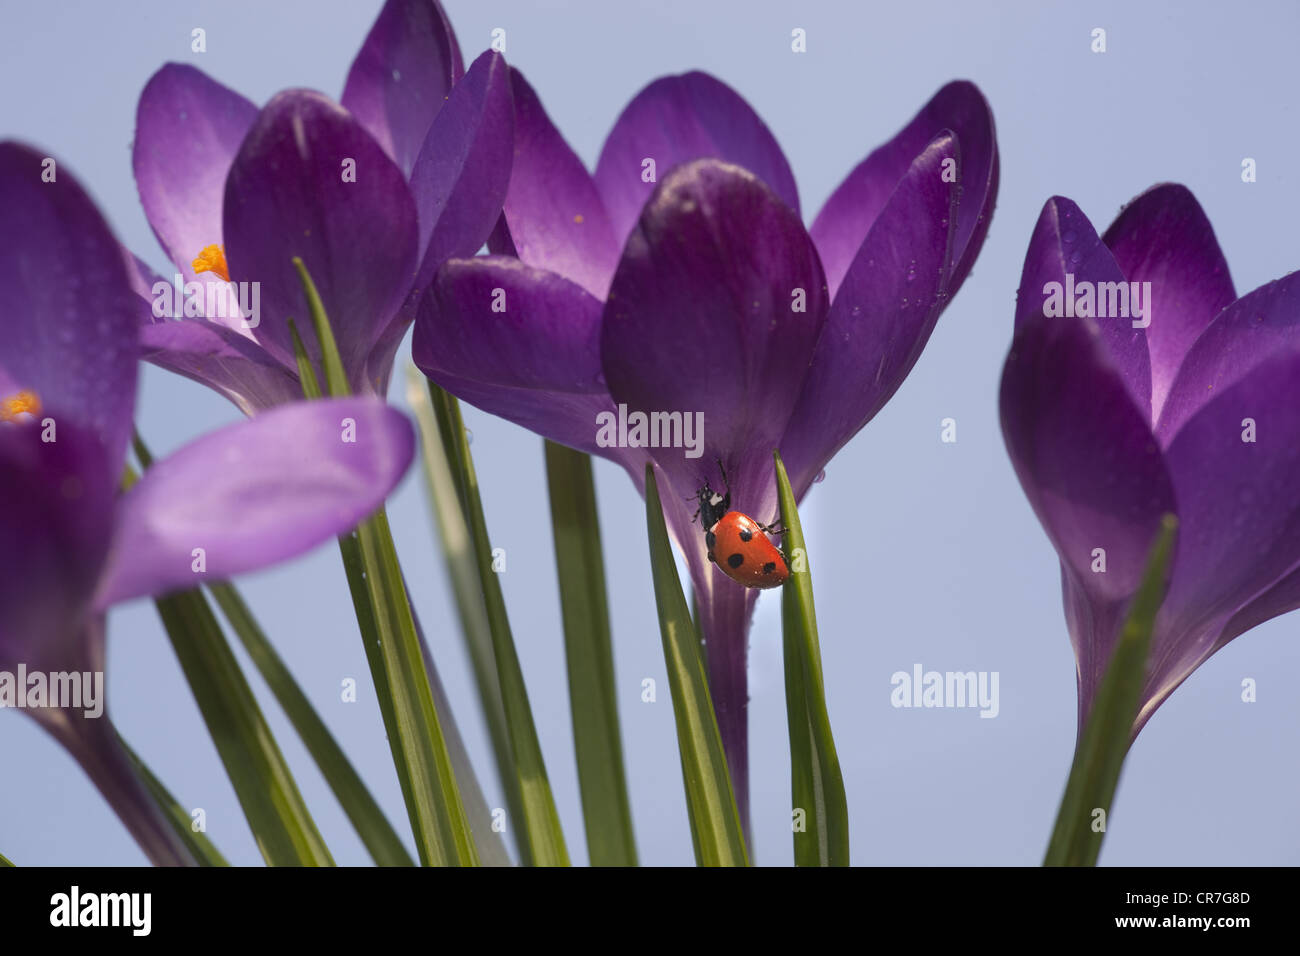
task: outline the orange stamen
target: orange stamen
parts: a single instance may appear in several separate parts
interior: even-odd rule
[[[211,271],[225,281],[229,281],[228,269],[222,246],[213,244],[205,247],[192,262],[192,267],[196,273]]]
[[[0,421],[12,421],[22,414],[37,415],[41,412],[41,404],[37,395],[33,392],[24,390],[0,401]]]

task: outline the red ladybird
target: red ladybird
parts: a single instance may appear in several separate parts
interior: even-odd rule
[[[730,490],[719,496],[706,482],[696,495],[699,505],[696,515],[705,531],[708,558],[729,577],[746,587],[763,589],[781,586],[789,579],[789,571],[783,555],[767,536],[775,528],[760,524],[744,513],[730,509]]]

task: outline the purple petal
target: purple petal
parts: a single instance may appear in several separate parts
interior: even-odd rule
[[[986,235],[998,187],[999,163],[992,113],[977,87],[966,81],[955,81],[943,87],[902,131],[887,143],[874,151],[847,176],[821,209],[810,230],[822,260],[833,296],[848,270],[865,236],[917,156],[943,131],[952,131],[958,142],[960,157],[957,173],[961,190],[954,234],[950,294],[955,294],[970,269]]]
[[[1060,323],[1078,321],[1073,315],[1058,311],[1065,308],[1073,310],[1084,288],[1096,290],[1108,283],[1123,283],[1125,279],[1109,250],[1097,235],[1090,221],[1071,200],[1054,196],[1045,205],[1037,223],[1027,251],[1017,298],[1015,326],[1018,332],[1029,323],[1042,321]],[[1131,317],[1092,318],[1113,365],[1120,374],[1135,404],[1146,420],[1150,422],[1151,371],[1143,330],[1133,328]]]
[[[1157,425],[1157,434],[1163,445],[1169,445],[1184,424],[1212,398],[1246,376],[1260,363],[1273,355],[1288,352],[1300,345],[1300,274],[1293,273],[1250,292],[1227,307],[1216,317],[1189,349],[1170,388]]]
[[[105,466],[116,481],[132,428],[138,356],[136,337],[140,313],[123,252],[90,198],[64,165],[55,165],[55,181],[42,182],[44,156],[24,144],[0,142],[0,303],[0,401],[20,390],[30,390],[59,425],[70,423],[94,430],[106,446]]]
[[[189,65],[167,64],[151,77],[139,99],[133,153],[133,167],[139,195],[147,218],[165,252],[187,281],[197,279],[191,263],[207,245],[223,245],[223,206],[226,177],[240,145],[257,116],[255,104]],[[199,281],[211,281],[213,274],[204,272]]]
[[[510,178],[513,153],[513,108],[508,68],[500,54],[489,51],[482,54],[456,86],[431,126],[409,180],[418,214],[423,261],[415,286],[426,288],[441,261],[453,256],[472,256],[481,248],[498,220]]]
[[[1057,318],[1027,321],[1017,333],[1003,371],[1000,398],[1002,430],[1015,471],[1034,510],[1062,561],[1068,620],[1078,662],[1081,712],[1087,705],[1107,664],[1124,606],[1138,586],[1162,516],[1177,510],[1170,476],[1150,428],[1114,364],[1094,320]],[[1104,550],[1105,572],[1092,570],[1101,556],[1096,549]]]
[[[302,390],[298,378],[250,339],[228,328],[202,320],[183,319],[144,326],[141,330],[142,358],[156,365],[210,387],[230,400],[246,414],[251,416],[260,410],[302,399]]]
[[[605,297],[620,254],[602,202],[589,173],[547,116],[537,96],[519,71],[510,69],[514,107],[514,161],[503,213],[506,230],[494,237],[490,247],[494,253],[510,252],[532,266],[555,272],[575,282],[600,299]]]
[[[312,354],[318,356],[305,298],[291,258],[301,256],[318,289],[353,386],[360,387],[368,355],[403,303],[415,277],[417,226],[413,201],[401,171],[348,112],[317,93],[299,90],[280,93],[261,112],[235,160],[227,182],[225,210],[226,253],[231,279],[261,282],[261,320],[253,334],[285,366],[295,364],[287,318],[294,318]],[[355,163],[355,181],[347,181],[348,162]]]
[[[946,292],[957,186],[944,182],[940,174],[944,160],[955,156],[956,145],[951,134],[944,134],[918,155],[868,234],[835,299],[781,447],[797,496],[805,492],[825,463],[883,407],[915,365],[948,299]]]
[[[1177,369],[1193,342],[1219,312],[1237,298],[1227,266],[1208,219],[1190,191],[1181,185],[1165,184],[1151,188],[1125,207],[1103,238],[1128,281],[1152,283],[1145,318],[1151,322],[1145,333],[1150,358],[1153,418],[1158,418]]]
[[[825,282],[817,255],[797,215],[754,175],[739,167],[711,159],[680,166],[663,179],[628,240],[605,307],[601,347],[602,363],[612,397],[633,412],[704,413],[703,463],[721,457],[730,471],[748,470],[747,457],[771,485],[771,454],[783,435],[828,310]],[[676,448],[658,451],[655,459],[678,483],[698,482],[702,463]]]
[[[432,122],[463,72],[460,48],[448,18],[438,0],[387,0],[350,68],[341,101],[400,168],[404,176],[409,177]]]
[[[530,267],[513,258],[493,256],[447,261],[421,303],[412,344],[413,361],[435,382],[471,404],[566,445],[609,457],[612,451],[597,446],[597,414],[613,408],[603,380],[600,358],[601,303],[579,286],[560,276]]]
[[[1300,375],[1300,350],[1274,354],[1232,385],[1219,391],[1185,424],[1164,453],[1176,488],[1181,520],[1175,575],[1160,615],[1146,696],[1158,703],[1217,648],[1224,625],[1253,599],[1268,592],[1300,564]],[[1254,441],[1243,441],[1245,419],[1255,421]]]
[[[34,669],[82,668],[84,652],[81,636],[109,545],[116,467],[108,462],[105,448],[96,435],[70,421],[58,423],[55,442],[42,441],[43,427],[38,423],[0,423],[0,517],[0,668],[10,669],[21,660]]]
[[[347,530],[376,510],[403,476],[412,458],[415,438],[407,418],[376,399],[354,398],[293,403],[201,437],[151,467],[120,502],[110,565],[95,601],[99,608],[136,597],[156,595],[252,571],[294,557]],[[206,570],[197,573],[195,549],[203,549]]]
[[[800,210],[796,183],[783,153],[767,126],[738,93],[711,75],[699,71],[657,79],[637,94],[620,115],[607,138],[593,177],[608,214],[615,242],[621,248],[655,188],[655,180],[643,180],[645,158],[654,160],[656,177],[661,178],[682,163],[701,158],[717,158],[746,168],[771,188],[797,215]]]

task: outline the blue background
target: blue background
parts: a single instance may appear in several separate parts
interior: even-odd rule
[[[508,60],[526,72],[556,123],[590,167],[622,105],[655,76],[700,68],[732,84],[762,115],[790,157],[808,222],[845,172],[903,125],[946,80],[965,76],[981,86],[995,112],[1002,163],[1000,200],[983,253],[903,389],[836,459],[803,508],[817,590],[828,698],[851,806],[854,861],[866,864],[1038,864],[1070,763],[1075,731],[1075,670],[1062,615],[1056,559],[1011,473],[998,426],[996,396],[1025,246],[1043,202],[1054,193],[1074,198],[1101,231],[1127,200],[1159,180],[1186,183],[1208,211],[1241,293],[1295,268],[1300,130],[1294,106],[1300,7],[1293,3],[973,3],[476,2],[446,3],[468,62],[504,26]],[[0,24],[0,136],[24,138],[60,158],[94,193],[122,240],[161,271],[168,267],[139,207],[129,164],[136,98],[151,73],[168,60],[195,64],[260,103],[285,86],[312,86],[336,96],[380,2],[18,3],[6,0]],[[1292,864],[1300,862],[1296,754],[1300,739],[1300,651],[1294,615],[1255,629],[1208,662],[1160,709],[1132,749],[1111,817],[1103,864]],[[540,439],[467,408],[494,544],[508,549],[505,591],[550,775],[574,861],[585,861]],[[644,864],[684,864],[692,860],[671,709],[652,597],[641,501],[621,470],[596,464],[603,534],[620,556],[608,565],[620,707],[636,831]],[[405,816],[335,547],[238,582],[281,652],[399,828]],[[205,808],[210,837],[237,864],[261,860],[150,602],[133,602],[110,614],[109,703],[118,727],[187,806]],[[19,864],[144,862],[142,855],[76,764],[24,715],[0,712],[0,851]],[[389,504],[400,555],[492,806],[501,800],[416,468]],[[764,865],[790,863],[789,778],[777,599],[762,598],[751,638],[754,859]],[[235,408],[200,386],[146,366],[138,423],[158,454],[239,416]],[[889,675],[917,663],[928,669],[1000,671],[1001,713],[991,721],[970,710],[892,709]],[[369,860],[317,771],[250,665],[250,678],[338,862]],[[358,678],[360,703],[340,702],[342,678]],[[958,443],[940,443],[940,419],[957,419]],[[1258,160],[1258,183],[1240,182],[1242,157]],[[190,53],[190,29],[207,29],[207,53]],[[640,702],[644,677],[659,682],[658,703]],[[1109,52],[1092,54],[1090,32],[1105,27]],[[807,30],[807,54],[790,52],[792,28]],[[1239,700],[1245,677],[1258,681],[1258,703]]]

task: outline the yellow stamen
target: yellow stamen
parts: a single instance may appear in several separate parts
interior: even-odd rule
[[[209,271],[213,272],[225,281],[229,281],[228,268],[222,247],[214,243],[205,247],[192,262],[192,267],[196,273],[200,273]]]
[[[41,404],[37,395],[33,392],[24,390],[0,401],[0,421],[12,421],[22,414],[37,415],[41,412]]]

